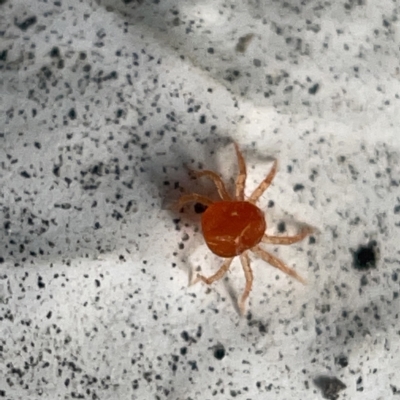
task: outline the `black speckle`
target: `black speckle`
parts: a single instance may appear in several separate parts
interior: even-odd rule
[[[95,279],[95,285],[96,287],[100,287],[100,281],[97,279]]]
[[[104,164],[100,163],[98,164],[97,164],[92,167],[90,172],[94,175],[101,176],[103,175],[103,165]]]
[[[50,53],[50,57],[55,58],[61,57],[60,56],[60,51],[58,47],[54,46],[51,50]]]
[[[76,116],[76,112],[74,108],[71,108],[68,114],[68,115],[71,120],[75,120],[77,115]]]
[[[223,345],[219,344],[215,346],[214,346],[213,350],[213,354],[216,359],[221,360],[225,357],[225,349]]]
[[[39,276],[38,279],[38,287],[41,289],[45,288],[45,283],[43,281],[41,276]]]
[[[210,54],[214,54],[214,49],[211,47],[207,49],[207,52]]]
[[[337,378],[335,377],[323,376],[319,376],[314,379],[314,383],[322,392],[323,398],[330,400],[335,400],[339,398],[338,393],[342,390],[346,388],[346,385]]]
[[[4,50],[0,51],[0,61],[6,61],[8,52],[8,50]]]
[[[126,206],[125,211],[126,212],[128,212],[132,210],[136,210],[136,202],[131,200],[129,200]]]
[[[189,341],[190,337],[187,331],[183,331],[181,334],[181,338],[185,341]]]
[[[226,71],[226,75],[225,75],[224,79],[229,82],[233,82],[239,78],[240,76],[240,71],[238,70],[227,69]]]
[[[201,338],[202,334],[202,327],[200,326],[199,325],[196,333],[196,337],[198,338]]]
[[[183,356],[187,354],[187,347],[182,347],[180,350],[180,354]]]
[[[236,51],[242,53],[244,53],[254,36],[254,34],[250,33],[241,37],[240,37],[236,45]]]
[[[400,389],[399,389],[395,386],[394,385],[390,385],[390,387],[392,391],[392,393],[398,395],[396,394],[400,394]]]
[[[42,67],[40,71],[41,71],[41,74],[45,77],[43,78],[50,79],[52,75],[52,72],[48,67],[44,66],[45,67]]]
[[[261,67],[261,60],[257,59],[253,59],[253,65],[256,67]]]
[[[394,208],[394,214],[400,214],[400,205],[396,205]]]
[[[295,192],[300,191],[304,189],[304,185],[300,184],[296,184],[293,188],[293,189]]]
[[[34,146],[38,149],[41,149],[41,143],[39,142],[34,142]]]
[[[31,176],[27,171],[23,171],[19,174],[23,177],[26,178],[30,178]]]
[[[362,385],[363,381],[361,376],[359,377],[358,378],[356,382],[357,387],[356,388],[357,391],[361,391],[361,393],[364,389]]]
[[[258,327],[259,332],[263,335],[264,334],[268,333],[268,325],[265,324],[261,322],[259,322]]]
[[[343,355],[339,356],[340,357],[335,358],[335,363],[339,365],[343,368],[348,366],[348,357]]]
[[[368,279],[366,275],[363,275],[360,280],[360,284],[361,286],[365,286],[368,285]]]
[[[123,218],[123,215],[116,210],[113,210],[112,217],[118,221]]]
[[[96,36],[101,39],[103,39],[106,35],[106,31],[105,33],[104,29],[101,29],[96,32]]]
[[[376,242],[372,241],[368,245],[364,246],[360,246],[357,250],[353,252],[353,267],[358,270],[367,270],[371,268],[376,268]]]
[[[207,209],[208,207],[207,206],[200,203],[195,203],[194,208],[195,213],[199,214],[204,213]]]
[[[202,125],[203,124],[206,122],[206,116],[205,115],[201,115],[199,121]]]
[[[286,226],[285,222],[281,221],[283,222],[278,223],[278,224],[277,228],[279,233],[284,233],[286,230]]]
[[[37,18],[35,15],[24,20],[23,22],[19,23],[16,20],[14,21],[15,25],[23,31],[27,31],[26,30],[37,22]]]
[[[192,370],[198,371],[197,362],[195,361],[188,361],[188,363],[191,367]]]
[[[309,94],[314,95],[316,94],[319,89],[319,84],[317,83],[315,84],[308,89]]]
[[[106,81],[112,79],[117,79],[118,77],[118,73],[115,71],[110,72],[107,76],[106,74],[102,79],[102,81]]]

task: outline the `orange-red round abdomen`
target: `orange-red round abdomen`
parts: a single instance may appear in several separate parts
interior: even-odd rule
[[[212,252],[218,256],[228,258],[236,256],[253,247],[261,241],[266,229],[266,222],[263,212],[257,207],[251,203],[246,201],[220,201],[210,205],[202,215],[202,230],[206,243]]]

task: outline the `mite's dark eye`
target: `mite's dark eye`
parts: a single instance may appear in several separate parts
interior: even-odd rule
[[[194,207],[194,211],[198,214],[204,213],[207,209],[209,207],[205,205],[200,203],[195,203]]]

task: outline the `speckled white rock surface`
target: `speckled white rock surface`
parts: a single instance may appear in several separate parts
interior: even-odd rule
[[[390,0],[321,2],[243,1],[46,1],[0,0],[0,222],[0,399],[182,399],[389,399],[400,393],[399,255],[400,201],[400,112],[398,4]],[[225,279],[207,288],[203,284],[188,287],[189,275],[200,268],[209,275],[222,262],[207,251],[193,215],[168,212],[168,204],[179,196],[179,188],[207,193],[209,185],[188,180],[183,164],[217,170],[231,183],[237,167],[231,140],[237,140],[248,161],[249,190],[269,172],[271,156],[280,159],[280,172],[259,205],[268,214],[269,232],[294,233],[301,221],[319,229],[311,238],[293,246],[268,248],[309,280],[305,287],[258,260],[253,261],[255,281],[246,316],[240,318],[234,306],[245,284],[238,262]]]

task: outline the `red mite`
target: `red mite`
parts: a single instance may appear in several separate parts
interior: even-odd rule
[[[234,257],[239,256],[244,272],[246,280],[246,286],[238,305],[243,314],[245,307],[245,303],[251,291],[253,280],[253,274],[250,264],[249,251],[254,253],[266,262],[304,283],[304,279],[297,274],[294,270],[272,254],[262,249],[259,243],[288,245],[301,241],[314,231],[309,227],[305,227],[296,236],[270,236],[265,233],[267,226],[264,213],[256,205],[257,201],[270,185],[276,174],[277,168],[277,161],[275,160],[271,170],[267,176],[258,186],[249,197],[245,199],[245,183],[247,175],[245,160],[236,143],[234,143],[238,161],[239,171],[236,181],[234,197],[229,194],[220,176],[213,171],[205,170],[190,172],[197,178],[205,176],[214,182],[221,200],[214,201],[205,196],[194,193],[182,195],[177,203],[179,208],[190,202],[195,202],[207,207],[201,218],[202,231],[206,244],[213,253],[225,259],[219,270],[213,275],[208,278],[198,274],[194,283],[201,281],[210,284],[222,278],[229,269]]]

